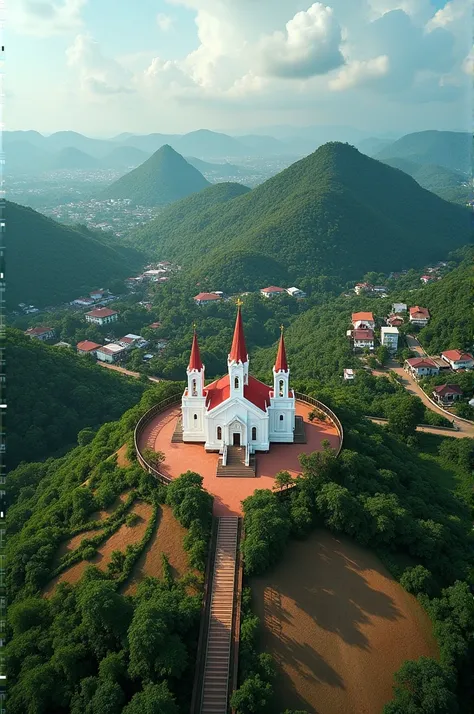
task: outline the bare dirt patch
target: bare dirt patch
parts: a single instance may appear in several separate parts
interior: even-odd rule
[[[61,582],[66,582],[73,584],[79,581],[88,564],[92,564],[104,571],[110,561],[112,552],[115,550],[125,551],[127,545],[136,543],[142,539],[153,510],[150,504],[142,502],[136,502],[131,511],[135,513],[140,517],[140,521],[134,527],[128,527],[125,523],[99,548],[96,556],[89,561],[80,561],[60,574],[49,583],[43,594],[47,597],[52,595],[57,584]],[[86,534],[80,534],[82,540]]]
[[[255,608],[263,624],[263,645],[274,657],[279,670],[275,685],[280,709],[305,709],[311,714],[379,714],[386,703],[392,699],[393,675],[406,659],[416,659],[422,655],[438,657],[439,652],[432,634],[430,621],[414,597],[410,595],[394,580],[375,555],[346,538],[335,537],[325,530],[317,530],[305,541],[290,544],[281,563],[269,575],[251,580]]]
[[[103,510],[95,512],[90,515],[90,521],[104,521],[108,519],[115,511],[118,507],[126,501],[130,493],[130,489],[127,489],[118,496],[110,506]]]
[[[183,547],[183,539],[188,531],[174,518],[171,507],[162,504],[158,518],[158,526],[148,544],[136,564],[131,578],[125,587],[125,594],[130,595],[135,594],[139,582],[146,576],[161,578],[163,574],[162,567],[162,553],[168,557],[174,577],[179,580],[189,569],[188,557]]]
[[[125,444],[116,452],[117,458],[117,466],[121,468],[128,467],[132,465],[126,454],[127,452],[127,444]]]

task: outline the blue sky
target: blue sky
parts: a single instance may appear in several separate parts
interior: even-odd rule
[[[471,0],[326,0],[324,4],[307,0],[128,0],[14,0],[8,11],[5,42],[7,50],[5,68],[6,107],[3,118],[9,129],[36,129],[45,133],[68,128],[93,135],[106,135],[128,131],[184,132],[203,127],[236,133],[277,124],[351,124],[372,132],[434,128],[462,129],[470,126],[472,63],[469,57],[472,43]]]

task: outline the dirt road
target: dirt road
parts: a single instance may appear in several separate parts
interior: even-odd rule
[[[429,433],[445,437],[465,438],[466,434],[460,431],[453,430],[449,431],[442,428],[437,427],[423,426],[417,426],[416,429],[419,432]],[[389,420],[375,417],[368,417],[371,421],[377,424],[382,425],[386,425]]]
[[[112,370],[117,371],[132,377],[138,378],[142,375],[138,372],[131,371],[117,365],[110,364],[99,361],[96,363],[101,366]],[[149,380],[155,382],[160,382],[165,380],[153,377],[148,377]]]

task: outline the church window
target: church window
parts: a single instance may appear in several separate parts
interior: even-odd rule
[[[195,379],[193,379],[192,382],[192,396],[197,396],[197,384]]]
[[[237,377],[235,377],[234,385],[236,390],[240,389],[239,388],[239,378]]]
[[[284,396],[284,382],[285,381],[281,380],[279,382],[279,396],[282,397]]]
[[[255,426],[253,427],[252,428],[252,440],[255,441],[256,441],[257,437],[257,430]]]
[[[284,418],[283,414],[280,414],[279,419],[281,421],[285,420],[284,419]]]
[[[198,415],[196,414],[194,414],[194,421],[197,421],[198,417]]]
[[[221,440],[222,438],[222,429],[219,425],[217,428],[217,440]]]

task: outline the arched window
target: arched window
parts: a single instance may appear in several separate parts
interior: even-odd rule
[[[254,427],[252,427],[252,441],[256,441],[257,437],[257,429],[254,425]]]
[[[284,382],[285,381],[281,380],[279,382],[279,396],[282,397],[284,396]]]
[[[198,415],[196,414],[194,414],[194,421],[197,421],[198,417]]]
[[[239,388],[239,378],[237,377],[235,377],[234,385],[236,390],[240,389]]]
[[[280,414],[279,419],[281,421],[285,420],[284,419],[284,415],[282,414]]]
[[[193,379],[192,382],[192,396],[196,396],[197,394],[197,383],[195,379]]]
[[[222,438],[222,429],[219,425],[217,428],[217,440],[219,440],[219,442]]]

